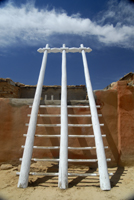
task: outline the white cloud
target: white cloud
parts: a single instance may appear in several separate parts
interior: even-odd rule
[[[97,41],[102,43],[105,45],[115,45],[134,49],[134,43],[131,42],[134,41],[134,21],[133,23],[134,15],[134,7],[130,6],[124,2],[117,3],[117,1],[110,1],[109,7],[107,11],[100,13],[96,19],[92,21],[88,18],[85,19],[80,17],[80,14],[75,14],[69,17],[65,11],[60,12],[53,9],[50,11],[46,9],[38,10],[40,9],[35,8],[34,4],[27,4],[17,7],[11,3],[6,4],[5,6],[0,8],[0,48],[7,47],[5,48],[15,45],[36,45],[42,42],[44,43],[49,40],[50,36],[54,35],[65,34],[83,36],[90,39],[95,36]]]

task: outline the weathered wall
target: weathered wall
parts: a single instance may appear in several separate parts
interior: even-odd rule
[[[29,117],[27,117],[27,114],[30,114],[30,109],[27,104],[32,104],[32,100],[20,99],[0,99],[0,117],[1,115],[0,124],[0,144],[1,148],[0,153],[0,162],[18,162],[19,158],[22,156],[22,152],[21,145],[24,145],[25,139],[22,135],[27,133],[27,128],[24,124],[29,122]],[[116,151],[118,145],[117,126],[117,92],[113,90],[113,93],[108,91],[107,92],[100,91],[96,92],[97,99],[97,103],[101,105],[101,108],[98,109],[98,113],[102,113],[104,117],[100,118],[100,122],[106,124],[102,129],[102,133],[108,135],[104,140],[104,145],[111,147],[107,151],[106,149],[106,154],[107,158],[113,158],[111,163],[113,166],[117,164],[117,159],[118,155]],[[70,150],[69,153],[69,158],[96,158],[96,154],[95,150],[82,150],[78,151]],[[69,146],[94,146],[95,144],[93,138],[88,139],[82,138],[69,138]],[[59,138],[35,138],[35,145],[45,146],[52,146],[50,145],[59,146]],[[59,150],[46,150],[48,151],[40,150],[33,150],[33,157],[59,157]],[[93,134],[92,128],[84,127],[80,128],[76,127],[69,127],[69,134]],[[43,127],[37,127],[36,133],[41,134],[60,134],[60,127],[53,128]],[[90,113],[89,109],[85,108],[69,108],[68,111],[69,114],[85,114]],[[79,123],[89,123],[91,122],[90,118],[81,118],[69,118],[67,122],[76,124]],[[40,117],[38,119],[38,123],[60,123],[60,118],[48,118]],[[50,113],[54,114],[56,113],[60,113],[60,108],[40,108],[39,113],[43,114],[44,113]]]
[[[8,79],[2,79],[1,77],[0,82],[0,98],[19,98],[20,96],[20,88],[17,86],[16,85],[12,80],[7,78]]]
[[[106,138],[103,137],[104,145],[109,147],[110,148],[105,150],[107,158],[111,158],[113,160],[107,164],[110,166],[122,165],[130,165],[134,164],[134,136],[133,132],[134,128],[133,118],[134,114],[134,88],[129,86],[128,87],[126,82],[122,81],[123,82],[118,82],[117,90],[96,91],[96,103],[102,106],[98,109],[98,113],[102,114],[102,117],[100,117],[100,123],[104,123],[104,127],[101,128],[102,134],[106,134]],[[31,110],[27,104],[32,104],[32,99],[8,99],[0,98],[0,163],[5,162],[18,163],[19,158],[22,157],[23,150],[20,146],[25,144],[25,138],[22,134],[26,134],[27,130],[25,123],[28,123],[29,119],[27,116]],[[83,150],[79,151],[69,150],[69,158],[96,158],[95,150]],[[94,139],[74,138],[75,139],[69,138],[69,146],[94,146]],[[48,157],[59,157],[59,150],[33,150],[33,157],[39,157],[37,158]],[[58,138],[35,138],[35,145],[46,146],[52,146],[50,145],[58,146],[60,142]],[[92,128],[80,127],[82,128],[74,127],[69,127],[69,134],[92,134],[93,132]],[[42,134],[60,134],[60,128],[58,127],[53,128],[43,127],[38,127],[35,133]],[[74,114],[86,114],[90,112],[87,108],[69,108],[67,113]],[[60,118],[48,118],[42,117],[38,119],[38,123],[60,123]],[[69,123],[90,123],[90,118],[68,118]],[[39,113],[50,113],[54,114],[56,113],[60,113],[60,108],[40,108]]]
[[[101,127],[102,133],[102,134],[106,134],[106,138],[103,139],[104,143],[104,145],[109,147],[109,148],[105,150],[107,159],[108,158],[111,158],[111,164],[115,165],[119,164],[118,163],[118,113],[117,109],[118,105],[117,98],[117,91],[115,90],[110,90],[104,91],[100,90],[102,91],[96,91],[96,103],[101,106],[99,110],[98,108],[98,113],[102,114],[102,117],[100,117],[100,123],[104,123],[104,127]],[[108,163],[109,164],[110,166],[110,163]]]
[[[119,156],[120,164],[125,165],[134,165],[134,87],[127,84],[127,81],[119,81],[117,85],[118,95],[118,129],[119,147]]]
[[[2,79],[4,78],[0,78],[0,97],[3,98],[34,98],[35,90],[36,90],[36,86],[27,85],[21,84],[23,83],[13,82],[10,78]],[[67,86],[68,94],[67,98],[69,99],[67,100],[85,100],[86,98],[86,94],[87,94],[85,85],[81,85],[75,86],[71,85],[73,86]],[[42,90],[41,99],[44,100],[46,99],[49,100],[53,98],[55,100],[60,100],[61,98],[61,86],[43,86]]]
[[[68,86],[67,88],[68,94],[67,98],[69,99],[67,100],[85,100],[86,98],[86,89],[85,85],[81,85],[79,86]],[[61,86],[43,86],[43,87],[41,96],[42,100],[48,99],[46,100],[51,100],[52,97],[51,97],[53,94],[53,99],[56,100],[60,100],[61,98]],[[35,91],[36,87],[34,86],[25,86],[20,88],[20,98],[34,98]]]

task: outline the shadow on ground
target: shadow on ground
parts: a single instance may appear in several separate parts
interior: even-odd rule
[[[96,187],[100,187],[99,178],[100,177],[94,178],[96,177],[81,177],[77,176],[75,177],[68,177],[68,187],[71,188],[75,186],[80,187],[89,187],[93,186]],[[37,178],[34,182],[32,179],[29,183],[29,186],[31,187],[40,186],[38,185],[45,187],[49,187],[51,183],[52,184],[51,187],[58,187],[58,179],[57,177],[55,181],[54,178],[53,180],[54,176],[45,176],[41,177],[37,177]],[[123,168],[125,167],[118,167],[116,171],[113,174],[113,175],[110,180],[112,189],[114,187],[120,187],[116,185],[118,184],[121,184],[123,179],[123,177],[126,173],[125,172],[127,171]],[[47,172],[58,172],[58,165],[54,164],[54,165],[48,168]],[[92,173],[96,172],[96,168],[89,168],[88,170],[83,173]],[[112,169],[113,168],[109,169],[112,170]],[[49,181],[48,183],[46,182]],[[46,185],[41,185],[44,184]]]

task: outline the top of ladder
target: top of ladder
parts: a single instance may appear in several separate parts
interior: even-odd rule
[[[78,48],[74,47],[70,48],[66,47],[56,48],[42,47],[44,48],[40,48],[37,50],[40,54],[41,53],[45,52],[46,49],[48,53],[60,53],[58,52],[62,53],[63,50],[65,50],[67,54],[69,52],[74,53],[78,52],[81,53],[83,49],[85,52],[89,52],[88,53],[92,51],[92,49],[88,47],[89,48],[85,47],[80,47]]]

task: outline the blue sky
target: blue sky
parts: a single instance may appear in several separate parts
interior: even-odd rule
[[[68,47],[79,47],[81,43],[86,47],[90,47],[93,51],[86,54],[93,88],[95,90],[104,88],[112,82],[114,82],[118,80],[130,71],[134,72],[134,5],[133,1],[123,0],[70,0],[66,1],[60,0],[4,0],[0,2],[0,77],[5,78],[9,77],[15,82],[20,82],[29,85],[36,85],[41,64],[43,54],[38,53],[36,49],[44,47],[48,43],[50,47],[61,47],[63,43]],[[68,85],[76,85],[85,84],[84,74],[81,53],[67,53],[67,81]],[[46,71],[44,81],[44,85],[61,85],[61,53],[55,54],[50,53],[48,55]]]

